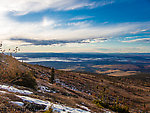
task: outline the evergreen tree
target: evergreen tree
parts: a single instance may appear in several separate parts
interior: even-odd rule
[[[54,81],[55,71],[53,67],[51,70],[51,76],[50,81],[53,85]]]

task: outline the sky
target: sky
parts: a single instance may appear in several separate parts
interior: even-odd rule
[[[150,0],[0,0],[0,40],[3,44],[3,48],[7,51],[10,49],[13,50],[16,46],[20,48],[20,52],[73,52],[75,53],[82,52],[113,53],[150,53]]]

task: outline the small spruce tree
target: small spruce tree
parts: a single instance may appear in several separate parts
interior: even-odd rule
[[[51,74],[50,83],[52,83],[53,85],[54,81],[55,71],[53,67],[51,70]]]

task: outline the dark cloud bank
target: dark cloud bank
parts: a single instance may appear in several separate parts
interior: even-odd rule
[[[91,43],[89,42],[83,41],[86,39],[74,40],[37,40],[33,39],[19,38],[12,38],[9,40],[14,41],[22,41],[28,43],[32,43],[30,44],[26,44],[29,45],[48,45],[61,44],[74,43]],[[103,40],[108,40],[106,39],[100,39]],[[91,41],[94,39],[90,39]]]

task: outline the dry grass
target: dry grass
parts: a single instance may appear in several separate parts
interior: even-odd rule
[[[140,110],[149,109],[150,105],[150,97],[149,99],[150,91],[150,80],[146,78],[150,76],[149,74],[140,74],[131,76],[121,77],[111,77],[103,75],[86,73],[68,72],[59,70],[55,70],[55,77],[68,86],[62,86],[62,85],[58,83],[54,83],[53,85],[49,84],[49,78],[51,75],[51,68],[46,67],[37,65],[33,65],[25,63],[18,62],[17,60],[9,56],[5,56],[0,54],[0,65],[0,78],[1,82],[10,83],[15,79],[22,76],[23,73],[29,72],[33,73],[34,78],[35,78],[38,85],[42,85],[47,87],[51,90],[54,90],[58,92],[54,93],[50,93],[46,92],[42,93],[35,91],[34,90],[35,95],[31,95],[31,97],[38,98],[44,100],[49,100],[49,101],[61,103],[71,107],[78,107],[77,104],[82,105],[84,102],[84,106],[88,106],[88,108],[95,112],[99,112],[101,109],[96,106],[93,102],[94,99],[98,97],[99,93],[104,87],[107,89],[107,93],[110,99],[110,101],[115,101],[115,100],[117,96],[121,99],[119,100],[125,99],[125,103],[129,106],[129,110],[132,112],[136,112]],[[0,102],[2,104],[0,108],[3,108],[9,100],[4,96],[3,95],[4,102]],[[11,104],[9,104],[8,109],[12,110],[17,108]],[[9,99],[15,100],[19,99],[10,95],[6,95],[10,98]],[[109,68],[113,67],[112,65],[102,66],[108,68],[109,66]],[[126,75],[133,72],[126,72],[125,75]],[[127,67],[128,66],[122,67],[124,66],[120,67],[126,69]],[[145,103],[146,108],[144,108],[143,103]],[[116,73],[121,71],[112,71]],[[118,65],[115,67],[117,68],[120,66]],[[75,91],[71,89],[72,88],[76,89],[75,90]],[[95,67],[98,68],[103,68],[101,67]],[[24,111],[20,108],[22,112]],[[131,67],[133,66],[129,66],[129,68]],[[113,68],[111,69],[114,70]]]

